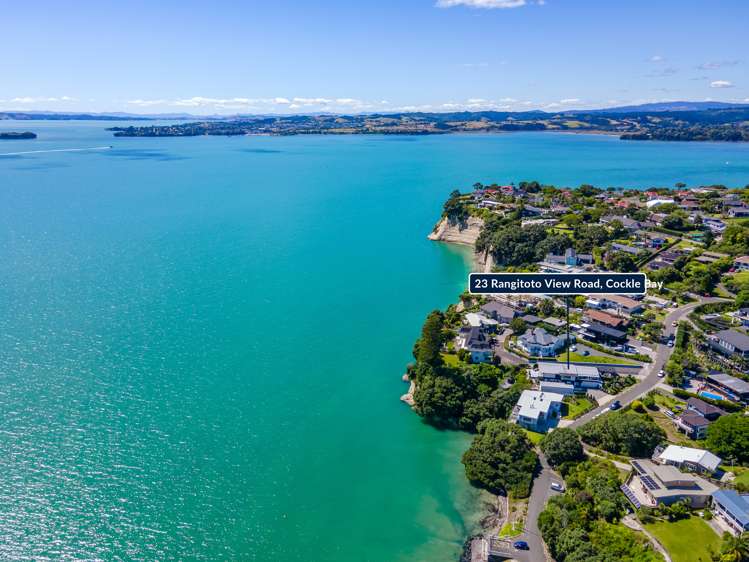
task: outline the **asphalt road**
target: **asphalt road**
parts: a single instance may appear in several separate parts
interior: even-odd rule
[[[658,344],[653,362],[647,364],[643,367],[645,375],[643,379],[616,396],[623,407],[653,389],[662,380],[657,374],[665,365],[674,349],[662,344]],[[664,337],[674,334],[676,329],[672,324],[681,320],[695,308],[702,304],[724,300],[719,298],[701,298],[701,300],[672,310],[666,317],[664,321]],[[574,421],[567,427],[577,428],[587,423],[610,408],[607,404],[594,409]]]
[[[517,540],[525,540],[530,548],[525,556],[519,556],[519,559],[539,561],[544,559],[544,544],[538,526],[538,516],[543,510],[549,498],[558,493],[550,489],[552,481],[563,483],[563,479],[556,474],[549,466],[543,454],[539,454],[542,469],[534,480],[532,491],[529,500],[525,531]],[[664,366],[674,349],[666,345],[658,344],[656,350],[654,361],[644,367],[646,374],[645,378],[620,394],[615,398],[624,406],[654,388],[662,379],[657,376],[658,371]],[[689,304],[672,310],[665,319],[664,337],[668,337],[675,332],[675,328],[672,324],[681,320],[696,307],[704,303],[715,302],[726,299],[712,298],[701,298],[699,302]],[[590,421],[608,409],[608,406],[601,406],[574,421],[569,427],[577,428]]]

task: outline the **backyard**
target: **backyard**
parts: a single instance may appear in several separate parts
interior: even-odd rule
[[[674,522],[662,521],[645,525],[646,529],[664,546],[669,553],[673,562],[711,562],[711,553],[720,549],[721,539],[704,520],[693,515],[692,517]]]

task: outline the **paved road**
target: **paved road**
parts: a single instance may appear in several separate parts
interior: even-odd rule
[[[521,538],[529,544],[530,559],[536,561],[544,560],[544,543],[538,525],[538,517],[545,507],[547,502],[550,497],[559,493],[550,488],[552,482],[564,483],[563,479],[551,469],[544,455],[539,450],[539,458],[541,465],[541,470],[534,480],[532,491],[529,500],[525,528]]]
[[[645,378],[615,397],[624,406],[653,389],[662,380],[657,374],[665,365],[674,349],[665,345],[657,344],[654,361],[644,366]],[[668,337],[674,333],[676,328],[672,324],[681,320],[695,308],[702,304],[724,300],[719,298],[701,298],[698,302],[689,304],[672,310],[666,317],[664,321],[664,336]],[[608,405],[604,405],[592,410],[574,421],[567,427],[578,428],[587,423],[608,409]]]

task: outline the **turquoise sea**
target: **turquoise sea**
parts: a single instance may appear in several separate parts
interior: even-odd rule
[[[376,562],[455,561],[481,507],[478,494],[466,483],[459,460],[468,436],[428,428],[397,399],[406,389],[400,378],[425,314],[454,300],[464,286],[471,263],[465,251],[426,240],[449,191],[475,182],[537,180],[550,183],[634,186],[714,183],[749,184],[749,145],[630,143],[606,136],[531,133],[426,137],[286,137],[114,139],[103,122],[0,122],[0,130],[33,130],[40,136],[35,141],[0,141],[0,153],[107,146],[107,150],[0,155],[0,559],[213,560]]]

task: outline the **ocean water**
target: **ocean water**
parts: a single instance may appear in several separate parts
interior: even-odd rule
[[[470,437],[427,427],[397,399],[406,389],[400,378],[426,313],[453,301],[465,285],[471,257],[463,250],[426,240],[449,191],[480,181],[520,181],[633,186],[715,183],[749,184],[749,149],[746,145],[630,143],[604,136],[533,133],[431,137],[290,137],[114,139],[101,122],[0,122],[0,130],[33,130],[40,135],[36,141],[0,141],[0,297],[0,558],[5,559],[249,560],[266,561],[455,561],[481,509],[481,497],[466,483],[459,459]],[[72,152],[9,153],[112,145],[112,149]]]

